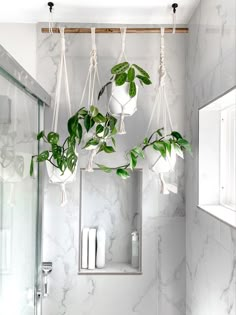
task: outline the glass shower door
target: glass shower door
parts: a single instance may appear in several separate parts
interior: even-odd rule
[[[0,74],[0,315],[32,315],[36,313],[36,288],[40,258],[40,239],[38,233],[40,232],[39,205],[39,181],[38,174],[35,174],[33,179],[29,174],[31,156],[38,153],[38,144],[36,140],[36,135],[39,129],[40,106],[39,101],[9,77],[1,71]]]

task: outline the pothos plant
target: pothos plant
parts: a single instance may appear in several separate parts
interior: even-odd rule
[[[113,145],[115,145],[114,135],[116,134],[116,119],[108,113],[104,116],[95,106],[91,106],[89,110],[83,107],[76,112],[67,122],[68,135],[62,144],[60,144],[60,137],[59,133],[51,131],[47,134],[42,130],[37,136],[37,140],[43,140],[49,147],[48,149],[43,151],[37,155],[32,156],[30,168],[30,174],[32,177],[34,170],[34,162],[45,162],[47,161],[60,170],[62,174],[62,176],[68,168],[72,174],[75,169],[78,159],[76,151],[76,146],[81,144],[84,132],[84,128],[88,132],[93,128],[95,131],[94,136],[89,139],[83,148],[90,146],[99,146],[98,153],[102,151],[107,153],[111,153],[115,151],[114,147],[108,144],[108,140],[112,141]]]
[[[180,150],[184,152],[185,151],[191,152],[191,146],[187,140],[177,131],[172,131],[171,134],[163,136],[163,129],[165,128],[160,128],[152,133],[149,138],[146,137],[140,145],[136,146],[127,152],[126,158],[127,156],[127,163],[123,165],[116,167],[109,167],[104,165],[98,164],[96,165],[103,171],[109,173],[115,171],[117,175],[124,179],[130,177],[130,171],[133,171],[137,165],[139,158],[145,159],[145,151],[149,146],[154,150],[159,152],[163,158],[167,158],[167,153],[171,154],[171,150],[175,149],[176,151]]]
[[[95,125],[94,131],[92,136],[91,137],[86,143],[83,148],[85,149],[88,148],[96,148],[97,152],[98,153],[103,151],[106,153],[111,153],[115,152],[115,144],[116,144],[114,135],[115,136],[117,132],[116,126],[117,120],[117,119],[108,113],[107,112],[105,116],[103,116],[95,106],[92,106],[90,110],[91,114],[92,125]],[[89,128],[91,124],[86,125],[88,124],[85,123],[85,127],[87,131],[88,132],[90,128]]]
[[[144,85],[148,85],[152,84],[149,74],[143,69],[139,66],[135,64],[131,64],[128,62],[122,62],[112,67],[111,72],[112,76],[109,82],[108,82],[103,86],[98,95],[98,100],[101,97],[107,87],[114,82],[117,86],[121,86],[128,82],[129,86],[129,95],[131,98],[135,96],[137,91],[136,84],[138,80],[142,86]]]

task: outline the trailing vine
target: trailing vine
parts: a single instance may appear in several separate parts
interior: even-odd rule
[[[126,156],[128,161],[125,165],[123,165],[116,167],[110,167],[100,164],[96,164],[99,168],[105,172],[110,173],[115,170],[117,175],[124,179],[130,177],[129,168],[132,172],[137,165],[139,158],[145,159],[145,151],[148,147],[152,147],[154,150],[159,152],[163,158],[166,158],[167,154],[171,154],[172,145],[176,151],[185,151],[191,152],[191,146],[187,140],[183,138],[181,134],[176,131],[172,131],[170,135],[163,136],[162,131],[163,133],[163,128],[160,128],[152,133],[149,138],[146,137],[140,145],[136,146],[127,152]]]

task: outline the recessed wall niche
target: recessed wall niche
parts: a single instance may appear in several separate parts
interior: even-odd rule
[[[142,180],[143,173],[141,169],[134,170],[130,178],[123,180],[114,173],[105,173],[97,168],[93,172],[87,172],[81,169],[80,176],[80,227],[79,239],[80,247],[79,260],[79,274],[142,274]],[[105,268],[96,268],[92,270],[82,268],[82,232],[84,228],[97,228],[102,227],[106,233],[105,260]],[[134,268],[131,264],[132,250],[132,238],[131,233],[135,231],[139,234],[138,266]]]

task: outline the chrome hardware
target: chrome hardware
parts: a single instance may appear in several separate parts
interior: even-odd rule
[[[46,297],[47,297],[49,293],[48,286],[48,276],[52,271],[52,262],[43,262],[42,265],[43,282],[43,296]]]

